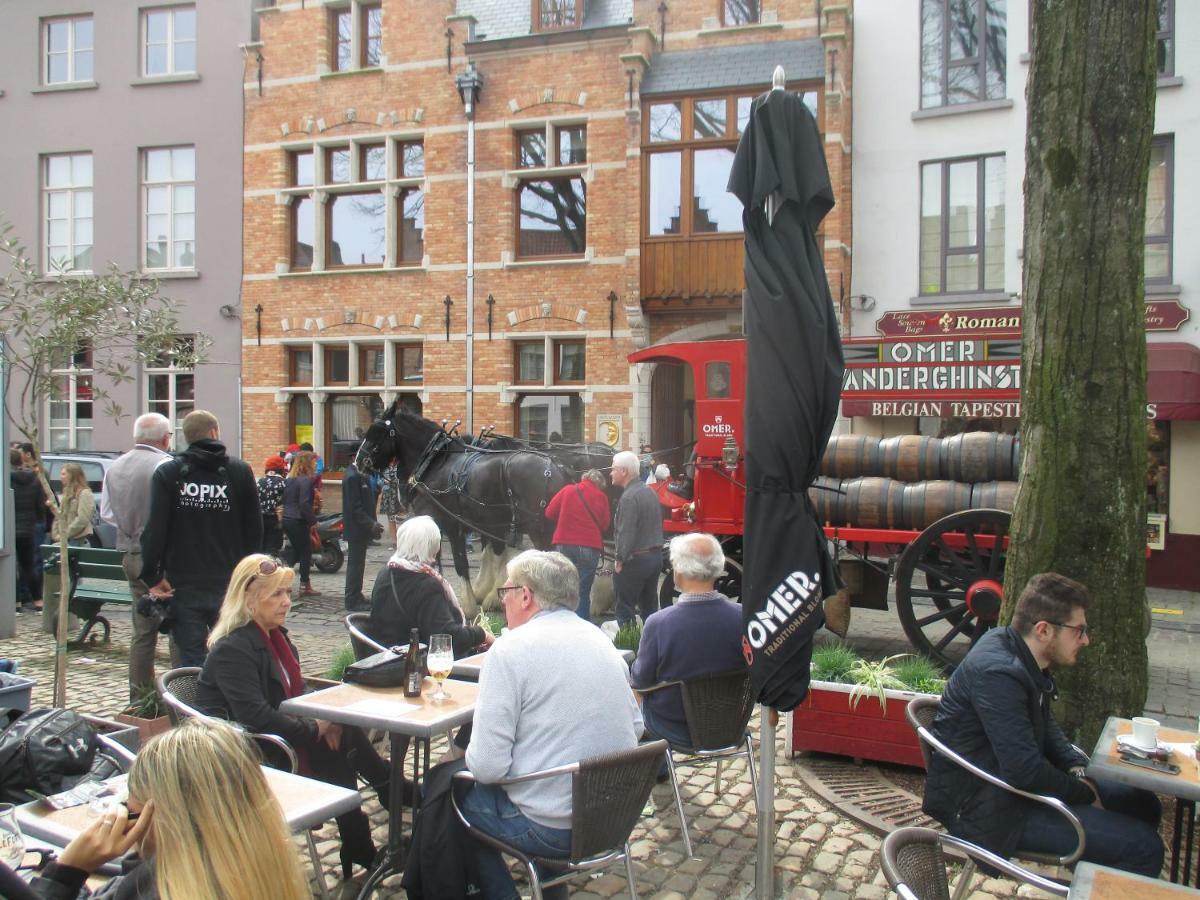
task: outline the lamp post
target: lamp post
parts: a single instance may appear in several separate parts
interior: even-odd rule
[[[465,394],[466,398],[465,411],[466,433],[473,434],[474,374],[473,369],[474,321],[474,284],[475,274],[474,251],[475,185],[475,119],[476,107],[482,92],[483,78],[471,61],[466,72],[455,77],[455,85],[463,104],[468,125],[467,132],[467,196],[466,219],[466,277]]]

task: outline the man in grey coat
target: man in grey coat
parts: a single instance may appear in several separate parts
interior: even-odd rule
[[[622,627],[633,620],[635,613],[640,612],[643,622],[658,609],[658,582],[662,567],[662,515],[657,495],[639,478],[640,464],[637,456],[628,450],[614,455],[611,477],[614,485],[623,489],[615,518],[616,552],[614,584],[618,625]]]
[[[134,446],[111,465],[104,476],[100,517],[116,529],[115,548],[125,552],[123,563],[133,601],[131,610],[133,631],[129,656],[129,681],[131,702],[139,690],[154,684],[159,617],[142,615],[138,609],[138,601],[149,589],[140,578],[142,566],[140,538],[149,515],[151,478],[158,465],[171,457],[168,451],[172,438],[172,428],[167,418],[157,413],[146,413],[135,420],[133,431]],[[177,665],[177,651],[171,639],[172,664]]]

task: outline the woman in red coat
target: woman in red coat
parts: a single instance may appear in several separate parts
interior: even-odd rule
[[[605,478],[597,469],[585,471],[579,483],[566,485],[552,499],[546,509],[546,517],[556,523],[553,539],[554,549],[568,557],[578,569],[580,595],[577,613],[582,618],[590,622],[590,593],[603,547],[603,533],[608,529],[611,517],[611,510],[608,498],[604,491]]]

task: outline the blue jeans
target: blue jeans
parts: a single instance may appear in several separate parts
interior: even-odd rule
[[[1083,860],[1156,878],[1160,875],[1163,863],[1164,847],[1157,830],[1161,816],[1161,804],[1155,795],[1147,791],[1105,780],[1096,780],[1104,810],[1088,805],[1071,805],[1071,810],[1081,821],[1086,836]],[[1078,845],[1075,831],[1063,817],[1046,806],[1031,804],[1025,816],[1018,849],[1067,855]]]
[[[567,557],[575,566],[579,575],[579,603],[576,611],[580,618],[590,622],[590,594],[600,559],[600,551],[595,548],[576,545],[555,545],[554,549]]]
[[[569,856],[571,844],[571,830],[544,826],[530,820],[514,805],[501,786],[476,783],[464,799],[462,809],[464,816],[477,828],[531,855],[555,858],[565,858]],[[500,853],[477,842],[474,846],[477,856],[484,900],[517,900],[519,896],[515,884]],[[546,899],[566,896],[566,886],[562,885],[543,892]]]
[[[690,747],[692,743],[690,734],[687,729],[665,721],[655,716],[652,710],[650,700],[656,694],[652,694],[643,698],[642,709],[643,720],[646,733],[643,739],[647,741],[660,739],[665,739],[670,745],[678,747]],[[659,778],[669,775],[669,767],[665,757],[658,771]],[[679,688],[666,688],[665,690],[679,690]]]

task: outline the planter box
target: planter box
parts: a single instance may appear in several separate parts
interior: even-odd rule
[[[6,675],[6,683],[0,683],[0,712],[11,710],[18,710],[25,713],[30,709],[32,690],[37,681],[18,675]]]
[[[139,736],[139,745],[154,736],[170,729],[171,725],[170,718],[164,715],[153,719],[148,719],[133,715],[127,712],[122,712],[115,717],[116,722],[131,726],[137,729]]]
[[[870,760],[896,763],[925,768],[916,733],[909,724],[905,715],[905,707],[912,698],[925,695],[906,691],[888,690],[886,707],[881,710],[878,698],[872,695],[864,696],[852,710],[849,698],[853,685],[813,681],[805,701],[792,711],[790,724],[787,730],[787,751],[791,754],[804,749]]]
[[[97,732],[108,736],[135,754],[139,750],[141,737],[139,729],[136,725],[119,722],[115,720],[86,714],[82,714],[82,718]]]

